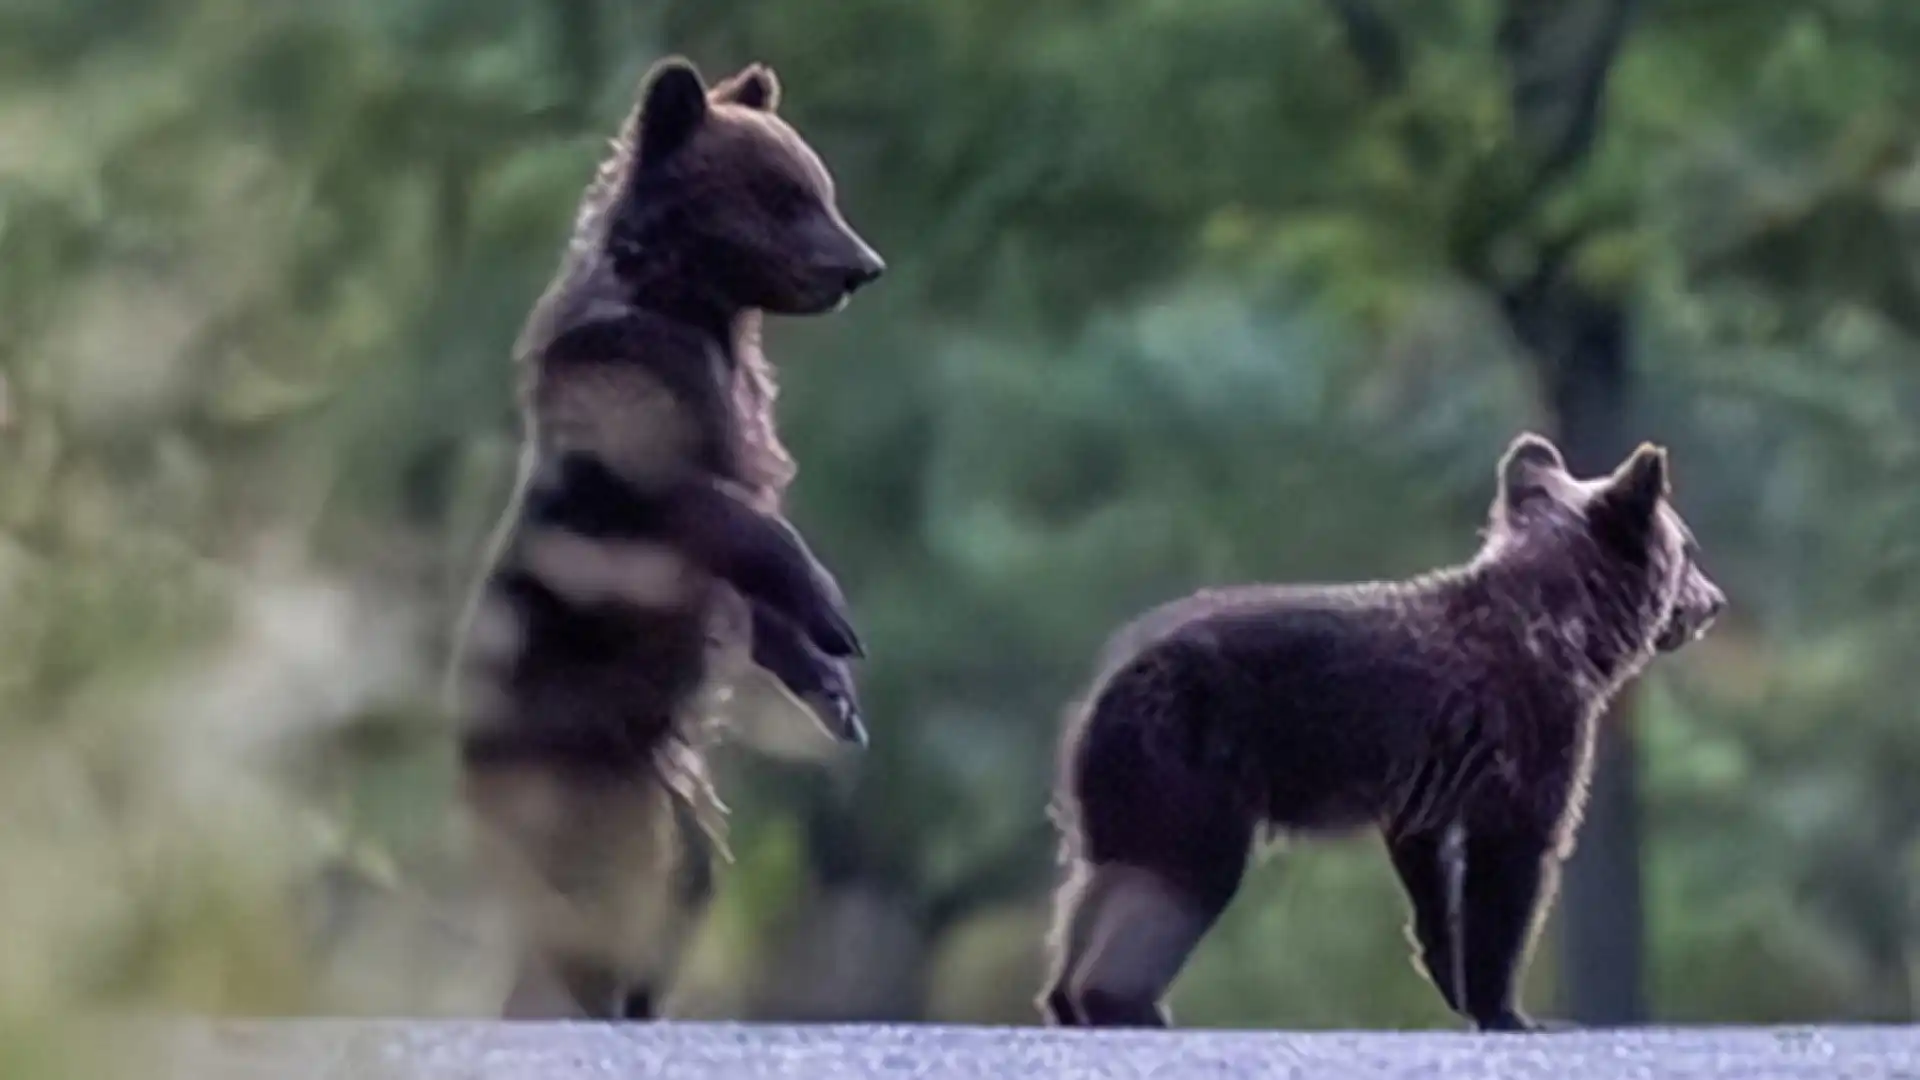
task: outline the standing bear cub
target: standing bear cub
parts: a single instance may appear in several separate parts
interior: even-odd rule
[[[1579,822],[1599,719],[1610,698],[1653,657],[1704,635],[1726,600],[1699,567],[1697,543],[1670,504],[1666,452],[1644,444],[1608,478],[1576,480],[1551,442],[1529,433],[1513,441],[1498,467],[1498,488],[1483,546],[1469,563],[1402,582],[1320,587],[1244,587],[1205,591],[1154,610],[1117,635],[1064,741],[1056,808],[1069,875],[1057,898],[1051,980],[1039,1004],[1051,1022],[1070,1026],[1166,1026],[1162,999],[1191,953],[1236,893],[1257,835],[1267,828],[1315,833],[1378,828],[1409,899],[1419,962],[1450,1008],[1484,1030],[1532,1030],[1517,1001],[1516,982]]]
[[[454,666],[465,798],[514,916],[523,962],[506,1014],[650,1017],[711,888],[708,828],[721,809],[708,787],[701,735],[721,690],[759,670],[772,677],[842,740],[863,739],[847,663],[863,653],[838,585],[781,514],[781,498],[794,470],[773,428],[773,372],[758,343],[761,313],[809,315],[833,311],[882,272],[882,260],[843,220],[824,164],[776,112],[780,90],[772,71],[756,64],[709,90],[691,64],[672,58],[652,69],[611,155],[584,196],[559,273],[530,316],[518,348],[526,442],[518,490],[490,547],[488,571],[469,612]]]

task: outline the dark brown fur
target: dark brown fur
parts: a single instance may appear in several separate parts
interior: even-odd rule
[[[831,179],[803,140],[776,117],[778,82],[758,64],[709,91],[689,64],[671,59],[654,67],[609,159],[586,193],[561,270],[533,312],[518,347],[527,442],[517,494],[489,551],[489,573],[466,622],[456,666],[466,796],[510,900],[527,955],[508,1015],[649,1016],[711,887],[707,837],[722,809],[707,787],[703,734],[720,692],[755,664],[771,668],[844,739],[859,735],[846,662],[861,653],[837,585],[779,513],[794,468],[773,427],[774,375],[759,345],[760,313],[813,314],[834,310],[883,267],[835,209]]]
[[[1517,978],[1577,826],[1591,764],[1595,724],[1612,695],[1659,651],[1676,649],[1706,631],[1725,599],[1696,565],[1693,540],[1667,501],[1665,453],[1645,446],[1608,479],[1575,481],[1547,440],[1523,435],[1508,449],[1484,547],[1469,564],[1405,582],[1319,587],[1251,587],[1209,590],[1153,611],[1115,637],[1092,691],[1065,734],[1056,807],[1069,874],[1057,901],[1053,975],[1040,1006],[1055,1024],[1159,1026],[1169,1022],[1161,1001],[1189,955],[1236,893],[1258,834],[1267,827],[1311,833],[1377,828],[1411,901],[1420,962],[1450,1007],[1484,1029],[1531,1028],[1516,999]]]

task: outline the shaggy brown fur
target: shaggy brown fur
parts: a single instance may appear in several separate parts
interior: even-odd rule
[[[1508,449],[1484,546],[1469,564],[1404,582],[1322,587],[1250,587],[1209,590],[1153,611],[1115,637],[1091,693],[1066,732],[1056,809],[1069,873],[1057,899],[1052,978],[1039,1004],[1055,1024],[1162,1026],[1170,1021],[1160,1002],[1187,958],[1236,893],[1259,831],[1268,828],[1314,832],[1377,828],[1411,901],[1420,962],[1451,1008],[1483,1029],[1529,1029],[1514,990],[1540,916],[1551,901],[1558,864],[1570,851],[1589,774],[1596,721],[1612,695],[1659,651],[1671,651],[1706,632],[1725,598],[1697,566],[1694,540],[1669,503],[1665,452],[1643,446],[1610,478],[1575,481],[1550,442],[1527,434]]]
[[[852,292],[880,275],[883,263],[839,215],[829,174],[799,136],[776,116],[778,81],[758,64],[709,91],[691,65],[675,58],[654,67],[608,161],[587,191],[562,268],[532,314],[518,347],[527,438],[519,488],[499,533],[456,660],[466,795],[512,903],[527,955],[508,1015],[648,1016],[710,887],[708,829],[722,810],[707,786],[702,733],[721,693],[756,665],[773,670],[841,739],[862,735],[845,662],[862,652],[837,585],[778,512],[794,467],[773,429],[774,377],[757,339],[761,311],[810,315],[838,309]]]

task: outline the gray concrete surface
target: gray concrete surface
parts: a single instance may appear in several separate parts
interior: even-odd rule
[[[193,1026],[168,1030],[165,1048],[143,1073],[172,1080],[492,1080],[581,1080],[612,1077],[652,1080],[980,1080],[1295,1078],[1309,1080],[1701,1080],[1884,1080],[1920,1077],[1920,1028],[1699,1029],[1564,1033],[1526,1037],[1428,1033],[1059,1032],[1046,1030],[922,1027],[800,1027],[670,1024],[622,1026],[304,1021]]]

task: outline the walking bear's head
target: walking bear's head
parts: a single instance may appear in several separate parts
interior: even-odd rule
[[[1665,449],[1644,443],[1608,476],[1582,480],[1571,475],[1559,450],[1543,436],[1525,432],[1512,442],[1500,462],[1498,492],[1492,512],[1486,556],[1504,563],[1540,565],[1545,563],[1577,569],[1567,577],[1588,609],[1610,624],[1606,629],[1637,652],[1674,651],[1707,633],[1728,599],[1699,565],[1700,550],[1694,535],[1673,506],[1668,456]],[[1541,598],[1551,604],[1558,590],[1542,589]]]

